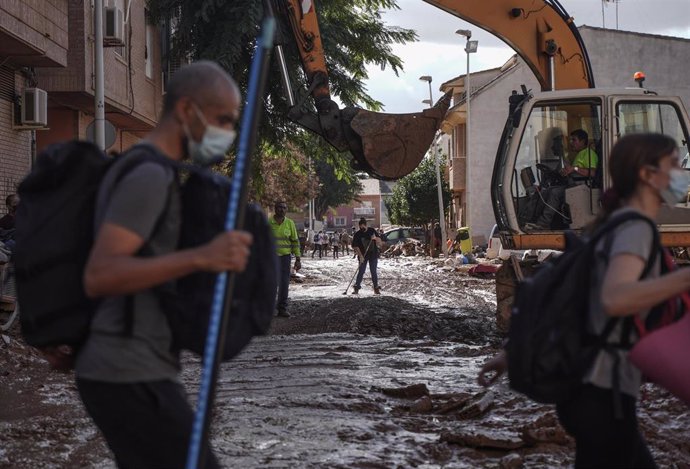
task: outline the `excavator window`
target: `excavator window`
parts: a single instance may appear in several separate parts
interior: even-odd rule
[[[616,132],[618,138],[630,133],[653,132],[668,135],[676,141],[679,147],[679,156],[681,160],[681,167],[689,171],[688,159],[690,155],[690,147],[688,130],[685,126],[680,110],[671,102],[656,102],[652,101],[638,102],[621,101],[616,104]],[[690,224],[690,196],[674,207],[662,206],[658,218],[659,224]]]
[[[583,100],[538,103],[533,107],[527,120],[517,153],[511,187],[512,196],[520,226],[529,226],[528,231],[574,229],[581,228],[596,215],[599,205],[600,179],[595,176],[601,172],[601,160],[598,152],[601,140],[601,127],[602,105],[598,98],[588,98]],[[564,168],[572,167],[577,156],[583,149],[576,150],[569,146],[571,133],[582,129],[588,136],[585,152],[590,155],[587,165],[592,170],[590,176],[578,177],[564,175]]]

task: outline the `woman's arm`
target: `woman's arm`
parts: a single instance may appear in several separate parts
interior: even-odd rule
[[[639,280],[645,265],[644,260],[637,255],[625,253],[621,253],[612,258],[605,274],[602,286],[601,300],[605,313],[611,316],[625,316],[639,313],[681,293],[690,290],[690,269],[681,269],[655,279]]]

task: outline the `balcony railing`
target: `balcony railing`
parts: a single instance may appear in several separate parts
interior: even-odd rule
[[[375,208],[373,207],[358,207],[354,208],[354,214],[357,216],[374,216],[376,212]]]

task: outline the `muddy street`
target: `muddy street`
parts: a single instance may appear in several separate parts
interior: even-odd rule
[[[501,340],[495,326],[494,279],[478,279],[426,258],[381,259],[378,265],[382,295],[375,295],[366,275],[360,296],[342,295],[357,263],[347,255],[338,260],[304,258],[302,276],[290,285],[290,318],[275,318],[270,335],[256,339],[236,360],[222,366],[213,423],[212,444],[225,467],[386,468],[392,467],[447,468],[480,467],[561,467],[572,463],[573,444],[557,423],[552,407],[538,405],[509,390],[505,379],[488,391],[476,384],[477,367],[497,351]],[[114,467],[108,451],[80,406],[70,375],[53,373],[20,342],[16,329],[0,349],[0,467],[16,468],[91,467]],[[678,401],[652,385],[645,385],[641,402],[640,423],[660,467],[690,467],[690,412]],[[199,374],[199,360],[185,355],[183,381],[194,400]]]

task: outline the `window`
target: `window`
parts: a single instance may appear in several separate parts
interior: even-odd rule
[[[399,229],[391,232],[386,235],[386,239],[389,241],[394,241],[399,239],[400,235]]]
[[[617,137],[621,137],[630,133],[652,132],[665,134],[674,139],[679,146],[679,153],[681,160],[681,164],[684,168],[689,169],[688,156],[690,145],[688,141],[687,132],[683,125],[683,121],[678,109],[670,103],[638,102],[640,103],[622,102],[616,106]]]
[[[113,48],[116,54],[124,60],[128,60],[129,35],[129,17],[128,12],[126,9],[125,0],[107,0],[104,4],[104,6],[111,7],[115,7],[121,12],[122,12],[124,24],[123,33],[122,32],[124,46],[116,47]]]
[[[145,10],[145,49],[144,53],[145,63],[145,74],[147,78],[153,78],[153,62],[154,26],[150,22],[150,16],[148,10]]]
[[[666,102],[624,102],[616,103],[616,131],[618,137],[631,133],[650,132],[662,133],[674,139],[679,147],[680,166],[690,171],[690,149],[688,131],[679,110],[674,104]],[[661,224],[690,224],[690,198],[671,207],[662,204],[656,221]]]
[[[557,203],[557,215],[550,224],[549,229],[577,228],[598,210],[599,195],[595,193],[601,185],[602,172],[601,161],[601,102],[597,99],[580,100],[555,103],[537,103],[531,111],[526,123],[516,158],[511,185],[511,190],[517,213],[520,226],[538,221],[544,210],[546,202],[542,198],[548,199],[548,189],[555,186],[567,188],[583,184],[577,191],[569,191],[573,194],[577,193],[577,201],[559,198],[559,202],[551,201],[552,205]],[[596,169],[592,177],[582,176],[562,177],[559,171],[567,166],[573,166],[576,157],[580,160],[583,151],[596,155]],[[576,130],[582,130],[587,133],[588,140],[585,148],[578,150],[568,137]],[[570,204],[569,208],[574,214],[568,217],[564,204]],[[579,211],[580,204],[584,207]],[[584,215],[579,217],[581,211]]]
[[[339,227],[344,226],[346,226],[347,222],[347,218],[345,217],[340,217],[336,216],[334,219],[334,225]]]

